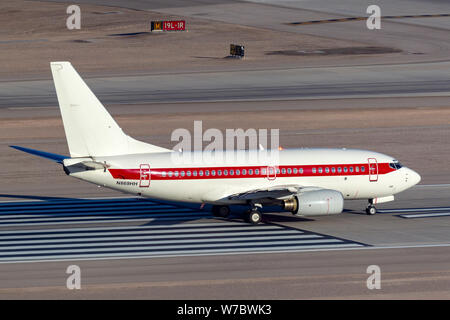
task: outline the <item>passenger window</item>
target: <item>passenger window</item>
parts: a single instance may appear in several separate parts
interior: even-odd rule
[[[338,167],[338,173],[341,173],[342,171],[341,167]]]
[[[236,171],[236,175],[240,175],[240,170],[238,168]]]
[[[215,176],[216,175],[216,171],[214,170],[211,171],[212,176]]]
[[[179,176],[179,172],[177,171],[176,170],[174,176],[177,177]]]
[[[329,173],[329,168],[327,166],[325,169],[326,174],[327,173]]]
[[[287,171],[289,175],[292,173],[292,169],[290,168],[289,167]]]
[[[347,173],[348,170],[347,167],[344,167],[343,171],[345,172],[343,173]]]
[[[361,172],[365,172],[365,167],[363,166],[361,166]]]
[[[209,176],[210,173],[209,170],[206,170],[205,172],[205,176]]]
[[[184,177],[185,175],[185,171],[181,171],[181,177]]]
[[[234,170],[230,170],[230,175],[234,175]]]
[[[322,173],[323,171],[322,167],[319,167],[318,172],[318,173]]]
[[[249,175],[253,175],[253,170],[251,169],[249,169]]]
[[[286,174],[286,169],[284,167],[282,170],[283,175],[284,174]]]
[[[187,176],[190,177],[191,175],[191,171],[187,171]]]
[[[262,175],[266,175],[267,173],[266,169],[264,167],[262,170],[261,168],[261,173]]]
[[[228,170],[224,170],[224,175],[227,176],[228,174]]]
[[[299,170],[300,174],[303,174],[303,168],[300,168]]]
[[[197,171],[193,171],[193,176],[197,176]]]
[[[353,167],[350,167],[349,170],[352,174],[353,172]]]
[[[255,169],[255,175],[259,175],[259,169]]]
[[[297,168],[294,168],[293,171],[294,174],[297,174],[298,171]]]
[[[171,171],[169,171],[168,176],[171,177],[173,176],[173,172]]]
[[[162,177],[166,177],[167,174],[164,170],[162,173]]]
[[[335,167],[332,167],[331,171],[333,172],[331,173],[335,173],[336,171]]]
[[[222,175],[222,171],[220,170],[217,171],[218,176],[221,176]]]
[[[316,174],[314,173],[316,173],[316,168],[312,168],[312,173]]]
[[[357,165],[355,168],[355,172],[359,172],[359,167]]]
[[[199,172],[199,176],[203,176],[203,170],[200,170]]]
[[[244,169],[242,171],[242,175],[246,175],[247,171],[248,170]]]
[[[279,174],[280,174],[280,169],[278,168],[276,168],[276,173]]]

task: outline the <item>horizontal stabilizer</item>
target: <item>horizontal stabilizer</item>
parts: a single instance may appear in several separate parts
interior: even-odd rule
[[[56,154],[37,150],[18,146],[9,146],[12,148],[28,153],[45,158],[49,159],[62,164],[64,159],[68,159],[71,157]]]

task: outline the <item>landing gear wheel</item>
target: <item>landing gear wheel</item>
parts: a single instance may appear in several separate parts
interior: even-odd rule
[[[262,220],[262,214],[257,210],[249,210],[246,214],[246,221],[254,225],[259,224]]]
[[[369,215],[375,215],[377,212],[377,210],[375,206],[371,205],[367,207],[366,210],[366,214]]]
[[[227,206],[222,206],[216,205],[212,207],[212,212],[215,217],[219,217],[226,218],[229,216],[230,212],[230,208]]]

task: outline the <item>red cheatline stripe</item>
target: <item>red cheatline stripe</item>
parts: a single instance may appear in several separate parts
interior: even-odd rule
[[[238,167],[213,167],[191,168],[187,167],[183,168],[151,168],[151,180],[178,180],[183,179],[187,180],[204,179],[222,179],[245,178],[267,178],[267,166],[240,166]],[[334,165],[319,165],[287,166],[278,166],[276,176],[279,178],[283,177],[318,176],[344,176],[369,175],[369,164],[336,164]],[[114,179],[136,180],[140,180],[141,174],[141,169],[108,169]],[[380,175],[389,173],[396,170],[389,166],[389,163],[378,163],[378,172],[374,171],[374,173]],[[298,173],[293,173],[295,168]],[[148,174],[148,172],[143,172],[143,174]],[[358,166],[358,171],[355,170]],[[230,174],[233,170],[233,175]],[[347,171],[344,171],[346,167]]]

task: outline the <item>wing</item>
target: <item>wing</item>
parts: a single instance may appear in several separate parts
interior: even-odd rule
[[[297,185],[279,185],[265,188],[261,188],[250,190],[243,192],[232,194],[228,196],[228,200],[238,201],[249,200],[277,199],[282,199],[293,195],[299,193],[301,189],[304,189],[304,187]]]

